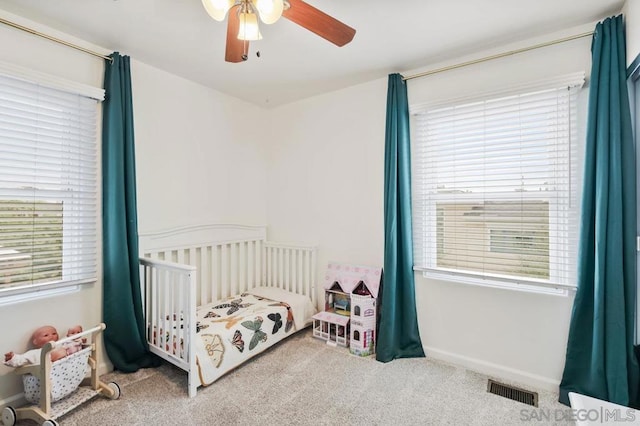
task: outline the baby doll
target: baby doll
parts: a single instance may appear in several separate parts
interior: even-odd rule
[[[76,339],[72,341],[64,343],[62,346],[66,351],[66,355],[70,355],[81,350],[83,345],[86,341],[86,337],[81,339]],[[83,330],[82,326],[76,325],[68,330],[66,337],[69,337],[73,335],[81,333]]]
[[[30,350],[22,354],[16,354],[12,352],[5,353],[5,357],[4,364],[9,366],[16,367],[22,366],[28,364],[40,364],[41,349],[47,342],[57,341],[59,337],[57,330],[52,326],[48,325],[40,327],[34,331],[31,340],[31,342],[35,349]],[[67,356],[67,349],[63,347],[54,348],[50,353],[51,361],[54,362]]]

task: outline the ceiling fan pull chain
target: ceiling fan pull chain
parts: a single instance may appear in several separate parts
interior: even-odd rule
[[[247,40],[243,40],[243,50],[242,59],[243,61],[247,61],[248,59],[248,44]]]

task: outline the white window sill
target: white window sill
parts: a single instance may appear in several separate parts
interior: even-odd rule
[[[34,285],[0,289],[0,306],[4,306],[57,296],[73,293],[79,291],[82,286],[95,283],[97,279],[88,279],[90,280],[75,281],[52,284]]]
[[[461,284],[515,291],[556,296],[568,296],[571,292],[575,292],[576,287],[567,285],[548,283],[539,283],[532,281],[492,278],[490,277],[483,277],[478,275],[455,272],[419,268],[413,267],[414,271],[422,273],[423,277],[436,280]]]

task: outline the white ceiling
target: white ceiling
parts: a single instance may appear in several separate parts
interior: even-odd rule
[[[411,70],[428,64],[601,19],[619,13],[625,0],[305,0],[310,4],[356,29],[357,33],[352,43],[340,48],[283,18],[271,26],[261,25],[263,40],[252,43],[248,62],[233,64],[224,62],[226,23],[211,20],[198,0],[0,0],[0,8],[75,36],[225,93],[264,107],[271,107],[385,76],[390,73]],[[257,49],[262,55],[258,58],[255,54]]]

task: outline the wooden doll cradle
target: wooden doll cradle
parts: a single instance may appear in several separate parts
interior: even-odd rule
[[[101,345],[98,337],[106,327],[102,322],[97,326],[83,332],[55,342],[49,342],[42,348],[40,364],[20,367],[15,370],[16,374],[23,375],[25,386],[25,397],[35,404],[24,407],[16,408],[7,405],[1,412],[1,421],[3,426],[14,426],[18,420],[31,419],[45,426],[58,426],[56,419],[97,395],[102,395],[111,399],[118,399],[120,395],[120,388],[115,382],[105,383],[100,380],[97,372],[101,350]],[[90,340],[81,350],[52,364],[50,352],[57,347],[90,335]],[[91,375],[85,378],[88,366]]]

